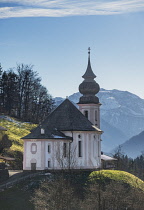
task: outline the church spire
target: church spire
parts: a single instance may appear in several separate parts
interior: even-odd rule
[[[85,73],[82,77],[85,79],[94,78],[92,79],[96,78],[96,76],[93,72],[91,67],[90,56],[90,50],[91,50],[89,46],[88,51],[88,63],[87,68]]]
[[[100,89],[99,84],[93,79],[97,77],[96,76],[93,72],[91,67],[90,56],[90,48],[88,48],[88,65],[85,73],[82,77],[84,78],[84,80],[79,86],[79,92],[84,96],[80,97],[80,100],[78,104],[88,104],[92,103],[97,104],[99,103],[99,100],[97,96],[95,96],[99,91]]]

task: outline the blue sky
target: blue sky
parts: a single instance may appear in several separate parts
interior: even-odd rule
[[[51,1],[45,0],[0,0],[0,61],[4,70],[6,70],[11,67],[15,67],[17,63],[33,64],[35,69],[39,74],[42,79],[42,84],[47,87],[50,93],[54,96],[60,96],[65,97],[73,93],[78,91],[78,86],[83,80],[81,77],[85,72],[87,65],[87,48],[91,46],[91,62],[93,70],[97,76],[96,80],[104,89],[113,89],[126,90],[136,94],[144,99],[144,89],[143,85],[144,75],[144,0],[119,0],[115,1],[109,0],[96,1],[92,0],[75,0],[71,1],[65,0],[55,0]]]

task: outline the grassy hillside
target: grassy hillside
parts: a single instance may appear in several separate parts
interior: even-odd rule
[[[0,126],[4,127],[8,130],[5,133],[7,134],[9,138],[12,142],[12,145],[10,149],[12,151],[18,151],[22,152],[23,150],[23,140],[21,138],[28,134],[29,134],[30,130],[34,128],[35,127],[37,126],[34,124],[22,122],[17,120],[13,118],[5,117],[1,117],[0,120]]]
[[[104,178],[107,182],[107,178],[114,180],[116,181],[111,184],[111,182],[107,183],[106,189],[102,187],[98,187],[97,183],[94,185],[90,183],[90,185],[87,184],[87,178],[84,182],[81,180],[83,176],[78,176],[76,172],[76,174],[70,174],[70,177],[66,172],[66,175],[55,174],[55,176],[43,175],[39,175],[26,180],[21,182],[15,186],[0,193],[0,209],[6,210],[9,209],[13,210],[18,209],[24,209],[29,210],[38,209],[84,209],[88,210],[93,209],[120,209],[143,210],[144,199],[144,192],[142,192],[144,182],[132,175],[128,173],[121,171],[103,170],[101,171],[93,172],[89,175],[93,180],[96,175],[96,179],[99,179],[99,183],[103,183]],[[135,186],[136,188],[132,187],[128,188],[124,185],[122,186],[120,181],[127,183],[131,186]],[[44,206],[48,202],[50,206],[52,205],[54,206],[50,208]],[[72,202],[74,208],[70,208],[68,204],[72,205]],[[36,198],[33,204],[32,197]],[[65,202],[66,208],[62,208]],[[59,205],[59,208],[56,208],[55,205]],[[134,184],[137,183],[137,185]]]
[[[129,173],[124,171],[114,170],[102,170],[100,171],[95,171],[90,174],[90,178],[95,179],[93,180],[98,179],[103,179],[107,180],[105,179],[113,180],[125,183],[131,186],[132,187],[134,187],[140,189],[144,191],[144,182],[142,180],[135,176]]]

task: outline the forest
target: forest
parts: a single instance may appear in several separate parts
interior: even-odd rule
[[[15,117],[23,121],[35,123],[39,123],[50,113],[54,106],[54,101],[51,96],[48,92],[46,88],[41,84],[41,79],[36,71],[33,70],[33,65],[21,64],[17,64],[17,66],[6,71],[2,69],[1,64],[0,67],[0,113],[3,114]]]
[[[113,155],[113,157],[117,159],[116,164],[115,170],[116,169],[128,172],[138,177],[144,181],[144,154],[142,154],[134,159],[131,158],[121,152],[121,148],[120,145]]]

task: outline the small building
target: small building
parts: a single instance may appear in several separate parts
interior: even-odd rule
[[[90,50],[89,48],[88,57],[88,65],[85,74],[83,75],[84,81],[79,85],[79,90],[82,95],[78,103],[79,109],[68,99],[66,99],[37,127],[29,134],[21,139],[25,140],[24,141],[24,149],[23,166],[23,170],[53,170],[72,169],[95,170],[101,166],[101,136],[102,132],[100,129],[100,105],[98,97],[95,95],[99,92],[100,88],[98,84],[95,80],[96,76],[93,72],[91,67],[90,58]]]
[[[117,161],[117,159],[109,156],[107,155],[103,155],[105,154],[101,153],[101,168],[104,169],[113,169],[117,166],[115,166],[115,161]]]

